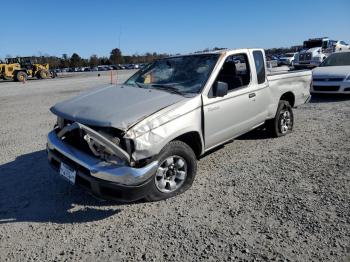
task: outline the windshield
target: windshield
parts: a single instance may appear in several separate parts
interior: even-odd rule
[[[321,40],[311,40],[307,41],[304,41],[303,47],[305,48],[303,49],[310,49],[316,47],[322,47],[323,41]]]
[[[338,52],[340,53],[335,53],[331,55],[320,64],[321,67],[332,66],[349,66],[350,64],[350,52]]]
[[[329,45],[329,41],[324,41],[322,44],[322,48],[325,49],[327,49]]]
[[[160,89],[181,94],[194,93],[199,93],[202,89],[217,61],[219,56],[218,54],[205,54],[201,55],[191,55],[187,56],[171,57],[159,60],[158,60],[139,71],[125,82],[125,84],[137,86],[141,88],[149,88]]]

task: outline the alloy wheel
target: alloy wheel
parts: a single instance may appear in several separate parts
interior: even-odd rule
[[[173,192],[182,186],[185,181],[187,174],[187,164],[184,158],[175,155],[167,158],[161,163],[156,173],[155,179],[155,183],[158,190],[164,193],[169,193]]]

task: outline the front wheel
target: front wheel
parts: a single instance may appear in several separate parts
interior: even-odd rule
[[[191,187],[197,171],[197,164],[196,157],[192,149],[185,143],[181,141],[172,141],[164,147],[158,156],[157,159],[159,163],[158,168],[152,179],[152,185],[150,191],[146,196],[146,200],[151,201],[157,201],[169,198],[182,193]]]
[[[15,79],[15,81],[24,82],[27,80],[28,76],[26,72],[22,71],[18,71],[15,75],[14,81]]]
[[[275,117],[275,118],[272,119],[267,121],[267,128],[273,137],[278,137],[283,136],[291,132],[293,128],[294,122],[294,117],[293,113],[292,108],[288,101],[281,100],[279,103]]]
[[[57,73],[54,71],[50,71],[50,74],[51,78],[56,78],[57,77]]]

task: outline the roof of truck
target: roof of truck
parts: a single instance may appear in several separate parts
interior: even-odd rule
[[[170,57],[174,57],[189,56],[198,55],[215,54],[223,54],[228,52],[237,51],[242,51],[242,52],[250,50],[256,50],[260,48],[246,48],[230,49],[226,48],[226,49],[215,50],[209,51],[204,51],[192,53],[182,54],[168,56]]]

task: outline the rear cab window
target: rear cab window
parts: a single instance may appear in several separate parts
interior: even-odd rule
[[[262,84],[265,83],[266,78],[266,74],[265,65],[264,59],[262,51],[257,51],[253,51],[253,53],[254,60],[257,76],[257,78],[258,84]]]

